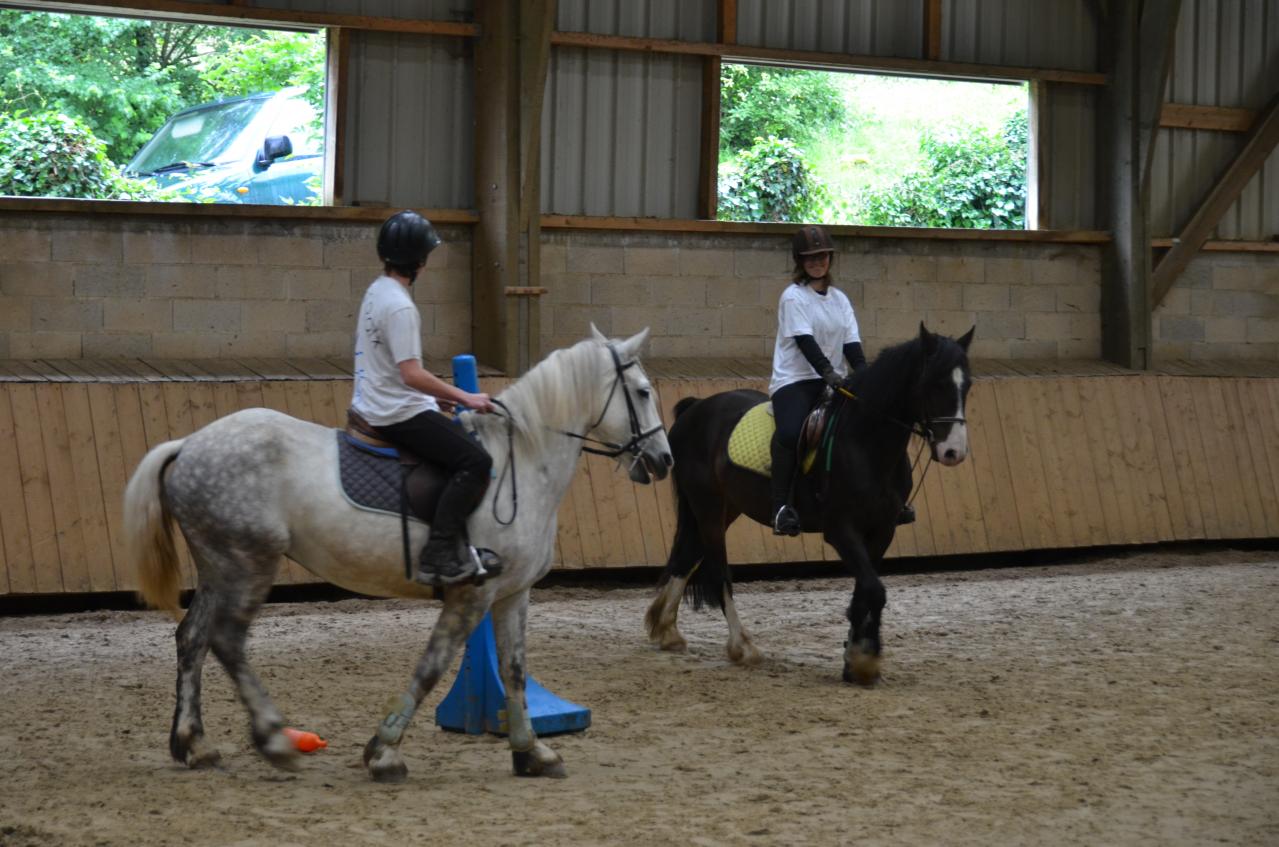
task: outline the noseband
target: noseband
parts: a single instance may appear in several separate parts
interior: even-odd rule
[[[563,435],[583,441],[582,451],[615,459],[627,452],[638,460],[641,455],[643,443],[654,434],[662,430],[661,424],[646,431],[642,430],[635,404],[624,378],[624,371],[637,364],[637,359],[623,364],[614,345],[610,343],[606,345],[612,357],[615,371],[615,378],[600,417],[586,431],[587,435],[564,431]],[[588,435],[601,424],[607,413],[619,385],[627,407],[632,438],[624,444],[618,444],[593,438]],[[587,446],[586,442],[601,446],[597,447]]]

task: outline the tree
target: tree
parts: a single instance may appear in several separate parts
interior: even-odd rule
[[[863,195],[860,222],[873,225],[999,229],[1023,228],[1025,224],[1026,168],[1028,145],[1028,125],[1025,111],[1020,111],[1008,120],[1000,131],[994,132],[981,127],[963,126],[925,132],[919,144],[925,160],[924,166],[886,187],[868,191]]]
[[[848,117],[842,94],[829,73],[753,65],[725,63],[721,71],[721,113],[720,144],[721,158],[750,147],[759,139],[771,137],[789,138],[802,143],[844,123]]]

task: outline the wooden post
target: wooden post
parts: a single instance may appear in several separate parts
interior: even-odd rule
[[[1052,135],[1050,121],[1051,110],[1049,106],[1051,94],[1050,84],[1042,80],[1033,80],[1028,83],[1029,93],[1029,112],[1028,116],[1029,136],[1027,170],[1026,229],[1050,229],[1054,225],[1051,216],[1050,169],[1048,165],[1052,156],[1051,141]]]
[[[327,30],[327,81],[325,111],[325,136],[328,141],[325,164],[323,196],[326,205],[340,206],[345,204],[344,172],[345,168],[346,111],[349,91],[347,73],[349,68],[350,30],[333,26]]]
[[[703,67],[700,161],[699,167],[698,218],[714,220],[717,216],[718,192],[718,166],[721,114],[721,83],[722,61],[719,56],[706,56]],[[716,10],[716,40],[722,44],[734,43],[736,39],[737,0],[718,0]]]
[[[935,61],[941,59],[942,35],[942,0],[924,0],[924,19],[923,58]]]
[[[480,29],[474,52],[475,120],[475,199],[478,221],[473,230],[472,341],[476,360],[509,372],[504,289],[514,284],[518,270],[519,120],[518,86],[516,78],[515,52],[518,10],[514,0],[487,0],[475,6],[476,22]]]
[[[1101,97],[1103,196],[1107,198],[1108,224],[1113,236],[1103,263],[1102,296],[1102,350],[1104,358],[1129,368],[1148,369],[1151,363],[1151,253],[1148,227],[1150,195],[1148,172],[1161,105],[1180,0],[1113,0],[1105,5],[1108,16],[1101,29],[1105,37],[1104,51],[1110,80]]]
[[[520,114],[521,182],[520,205],[520,246],[519,294],[507,291],[508,325],[514,323],[516,330],[510,342],[514,345],[514,353],[508,352],[508,373],[523,374],[541,358],[540,296],[548,291],[541,286],[540,267],[541,214],[541,127],[550,51],[550,35],[554,28],[557,0],[527,0],[519,5],[520,23],[519,60],[521,95]]]

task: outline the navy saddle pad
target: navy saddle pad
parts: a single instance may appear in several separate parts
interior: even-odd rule
[[[440,469],[428,463],[405,464],[396,450],[364,444],[341,430],[337,430],[340,482],[344,495],[354,506],[399,516],[404,473],[408,475],[407,483],[411,516],[429,523],[433,518],[446,478]]]

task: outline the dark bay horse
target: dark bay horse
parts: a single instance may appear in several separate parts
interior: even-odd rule
[[[820,532],[855,577],[855,590],[846,614],[851,626],[845,644],[843,679],[869,685],[879,678],[881,616],[887,595],[877,569],[893,538],[898,516],[911,491],[911,468],[905,452],[913,430],[927,439],[933,459],[949,467],[963,462],[968,452],[965,404],[971,381],[967,353],[974,330],[956,340],[929,332],[921,323],[918,337],[883,351],[851,384],[856,399],[837,397],[829,471],[823,458],[795,481],[794,498],[804,532]],[[683,398],[677,405],[669,439],[675,463],[672,475],[677,497],[677,530],[658,594],[645,616],[650,638],[666,650],[682,650],[686,644],[676,625],[680,597],[687,595],[697,609],[706,604],[722,609],[729,625],[728,655],[733,662],[755,665],[762,656],[743,629],[734,607],[724,534],[740,514],[771,527],[769,479],[731,463],[726,446],[734,427],[748,410],[768,399],[757,391],[735,389],[703,399]]]

